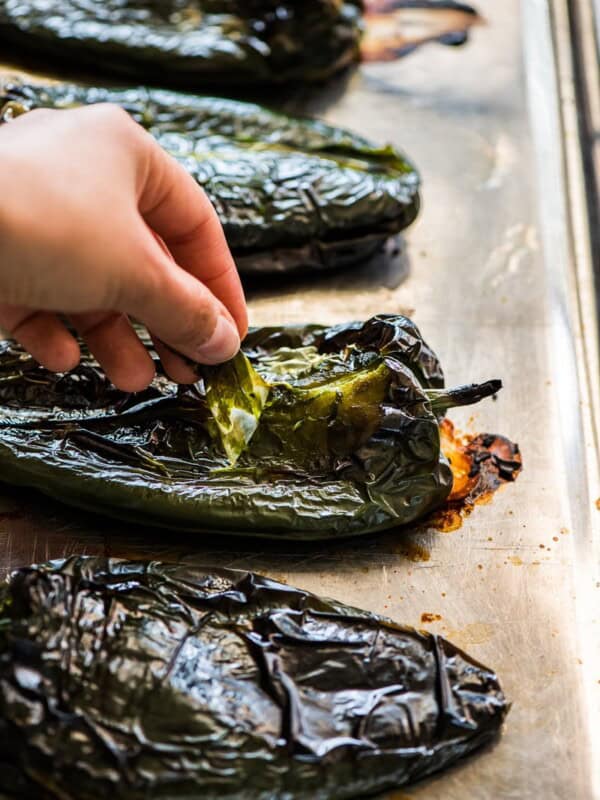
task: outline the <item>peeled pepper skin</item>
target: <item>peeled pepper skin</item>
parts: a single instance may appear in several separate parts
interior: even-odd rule
[[[0,789],[13,798],[95,800],[99,797],[134,800],[347,800],[397,787],[443,768],[495,737],[509,708],[495,674],[442,638],[247,572],[73,555],[70,559],[19,569],[0,592]]]
[[[146,391],[132,396],[114,389],[88,352],[74,371],[58,376],[41,368],[14,342],[0,344],[0,480],[33,487],[69,504],[146,524],[202,532],[235,533],[254,537],[324,539],[357,535],[410,522],[443,503],[452,488],[452,472],[440,449],[439,417],[427,393],[444,386],[440,364],[412,321],[397,315],[381,315],[362,323],[281,328],[260,328],[250,332],[242,347],[252,371],[271,391],[252,438],[232,465],[208,404],[205,387],[229,372],[229,365],[205,372],[205,381],[181,388],[160,374]],[[218,393],[228,405],[238,404],[239,384],[225,380]]]
[[[0,109],[5,108],[10,114],[39,107],[66,108],[98,102],[113,102],[123,107],[174,157],[205,190],[219,216],[240,272],[245,276],[344,267],[369,258],[385,240],[411,224],[419,210],[419,175],[406,157],[391,146],[379,146],[348,131],[317,121],[290,117],[251,103],[139,87],[120,89],[64,84],[51,86],[10,84],[0,85]]]
[[[361,0],[234,0],[52,0],[51,6],[46,0],[4,0],[0,6],[0,42],[6,47],[13,47],[23,60],[29,56],[50,60],[53,65],[88,71],[103,77],[114,76],[170,86],[239,88],[297,81],[323,81],[358,58],[362,29]]]

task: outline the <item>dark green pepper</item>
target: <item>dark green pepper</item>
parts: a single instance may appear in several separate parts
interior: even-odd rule
[[[23,54],[44,58],[55,64],[91,69],[103,75],[113,75],[150,83],[186,85],[194,88],[279,83],[290,81],[321,81],[359,58],[362,0],[302,0],[302,4],[289,0],[105,0],[53,0],[50,6],[46,0],[4,0],[0,5],[0,42]]]
[[[147,391],[133,396],[114,389],[88,353],[75,371],[58,377],[40,367],[12,342],[0,346],[0,479],[33,487],[69,503],[119,517],[172,528],[286,538],[319,539],[361,534],[411,522],[444,503],[453,485],[452,470],[440,450],[439,422],[448,407],[476,402],[500,389],[499,380],[446,392],[439,362],[412,322],[401,316],[381,315],[368,321],[330,327],[264,328],[251,331],[243,345],[245,356],[218,368],[203,368],[204,382],[181,388],[159,375]]]
[[[387,238],[403,229],[415,219],[419,206],[419,178],[413,166],[391,146],[379,147],[361,137],[321,122],[288,117],[249,103],[140,88],[130,89],[106,89],[71,85],[49,86],[8,85],[0,88],[0,115],[9,118],[24,110],[37,107],[66,108],[94,102],[114,102],[126,109],[204,188],[217,211],[241,273],[248,274],[346,266],[371,256]]]
[[[361,58],[384,61],[400,57],[428,40],[454,45],[465,43],[469,28],[479,19],[473,7],[454,0],[305,0],[301,3],[290,0],[88,0],[53,0],[51,10],[46,0],[5,0],[0,6],[0,42],[8,53],[20,61],[78,73],[84,69],[97,75],[140,80],[145,83],[195,88],[216,87],[236,92],[248,87],[264,87],[270,84],[320,82]],[[415,26],[414,12],[420,8],[425,13]],[[406,24],[395,15],[408,11]]]
[[[65,560],[18,570],[0,592],[0,790],[27,800],[97,800],[100,796],[122,800],[350,800],[400,786],[444,768],[495,737],[509,708],[494,673],[442,638],[246,572],[75,556]]]

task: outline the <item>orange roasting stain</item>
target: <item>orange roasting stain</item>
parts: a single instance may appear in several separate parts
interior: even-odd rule
[[[449,462],[453,473],[453,486],[446,503],[426,520],[427,524],[444,533],[455,531],[461,527],[463,518],[469,515],[475,506],[490,503],[494,494],[501,486],[516,479],[522,468],[522,461],[518,446],[503,437],[491,434],[470,435],[459,432],[450,420],[444,419],[440,425],[441,448]]]
[[[421,616],[421,624],[427,624],[442,620],[442,617],[440,614],[428,612],[423,612]]]
[[[600,509],[600,497],[596,499],[595,504],[596,507],[599,511]]]
[[[472,459],[469,455],[467,450],[469,435],[461,436],[452,423],[445,418],[440,425],[441,447],[444,454],[450,463],[453,475],[453,485],[452,490],[448,498],[448,503],[466,498],[475,488],[477,480],[477,475],[471,475]]]

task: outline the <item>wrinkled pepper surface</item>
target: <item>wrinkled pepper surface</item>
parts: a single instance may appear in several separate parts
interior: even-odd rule
[[[288,538],[321,539],[361,534],[411,522],[442,504],[451,491],[454,476],[440,449],[440,421],[448,407],[473,403],[499,390],[499,380],[445,391],[441,365],[412,322],[401,316],[381,315],[364,322],[338,325],[255,329],[245,338],[242,354],[220,367],[201,369],[203,379],[191,386],[177,386],[160,373],[146,392],[128,395],[115,389],[86,350],[80,366],[68,374],[57,375],[44,370],[13,341],[0,344],[0,480],[35,488],[73,505],[148,524],[189,530]]]
[[[382,147],[345,130],[317,121],[289,117],[250,103],[142,88],[112,89],[71,85],[41,86],[8,84],[0,88],[0,115],[7,119],[16,113],[36,107],[65,108],[96,102],[113,102],[123,107],[157,139],[158,143],[181,163],[207,193],[218,214],[240,271],[244,274],[278,273],[311,268],[344,267],[369,257],[388,238],[412,223],[419,211],[419,176],[406,158],[391,146]]]
[[[219,85],[223,87],[279,83],[290,81],[321,81],[358,59],[362,24],[361,15],[363,4],[360,0],[252,0],[66,0],[4,0],[0,4],[0,42],[16,50],[57,64],[140,81],[184,85],[196,88]]]
[[[399,786],[443,768],[495,737],[509,708],[495,675],[444,639],[253,574],[230,570],[76,557],[18,570],[0,592],[0,789],[13,798],[44,800],[96,800],[101,797],[129,800],[350,800]]]

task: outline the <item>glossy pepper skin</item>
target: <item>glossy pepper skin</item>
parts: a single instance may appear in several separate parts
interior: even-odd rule
[[[404,784],[441,769],[495,737],[509,708],[494,673],[441,638],[247,572],[74,556],[66,560],[20,569],[0,592],[0,788],[15,798],[82,800],[113,797],[117,800],[340,800],[365,797]]]
[[[448,406],[475,402],[500,388],[499,381],[445,392],[440,364],[412,322],[402,316],[380,315],[360,324],[253,329],[242,345],[245,355],[218,368],[203,368],[204,381],[180,388],[160,374],[146,392],[131,396],[114,389],[88,354],[74,371],[59,377],[42,369],[13,342],[0,344],[0,480],[36,488],[70,504],[126,519],[172,528],[279,538],[324,539],[361,534],[410,522],[443,503],[452,488],[452,472],[440,449],[439,420]],[[254,385],[261,392],[266,384],[269,398],[263,406],[246,403]],[[245,446],[247,429],[239,420],[257,424]],[[229,434],[224,434],[229,418],[237,421]]]
[[[322,81],[359,58],[362,0],[231,0],[53,0],[51,6],[44,0],[4,0],[0,5],[0,42],[21,52],[81,70],[85,68],[102,76],[115,76],[164,85],[183,85],[193,88],[277,84],[292,81]]]
[[[419,177],[410,162],[391,146],[380,147],[345,130],[317,121],[292,118],[249,103],[142,88],[120,89],[93,88],[74,85],[34,86],[8,84],[0,88],[0,115],[3,107],[9,112],[39,107],[64,108],[95,102],[113,102],[125,108],[203,187],[216,209],[240,271],[246,275],[348,266],[372,255],[386,239],[412,223],[419,209]]]
[[[93,88],[75,85],[41,86],[7,84],[0,88],[0,112],[38,108],[67,108],[88,103],[111,102],[122,106],[157,139],[162,148],[175,157],[205,190],[216,209],[241,273],[249,275],[348,266],[371,256],[385,240],[411,224],[419,212],[419,178],[412,164],[392,146],[380,147],[353,133],[318,121],[285,116],[251,103],[144,88],[118,89]]]

